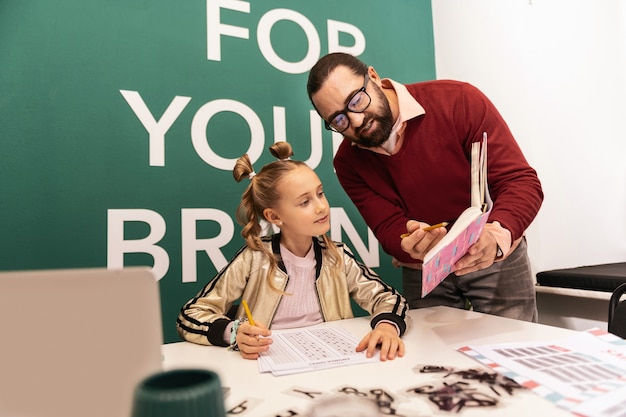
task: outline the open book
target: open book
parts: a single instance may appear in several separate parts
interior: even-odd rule
[[[460,215],[446,235],[425,255],[422,268],[422,298],[429,293],[447,276],[454,271],[453,266],[460,258],[466,254],[470,246],[478,240],[490,213],[492,205],[487,183],[487,134],[483,133],[482,142],[473,142],[471,153],[471,205]]]

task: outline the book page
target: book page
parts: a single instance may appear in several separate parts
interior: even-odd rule
[[[423,261],[426,263],[430,261],[437,253],[439,251],[447,245],[451,243],[473,222],[482,214],[480,207],[468,207],[458,218],[447,233],[425,256]]]
[[[443,238],[450,236],[453,237],[444,247],[439,249],[422,267],[422,298],[429,293],[444,279],[455,270],[454,265],[458,260],[466,254],[470,247],[478,240],[488,218],[490,212],[482,213],[479,208],[471,207],[462,214],[468,213],[464,219],[465,227],[459,227],[457,232],[461,232],[455,237],[451,232]]]
[[[260,373],[271,372],[275,375],[283,375],[310,371],[332,367],[344,366],[380,360],[378,354],[371,358],[367,358],[365,352],[355,352],[359,340],[346,330],[342,328],[332,327],[324,327],[322,328],[302,328],[278,330],[272,330],[272,336],[273,342],[268,351],[261,354],[258,360],[259,369]]]

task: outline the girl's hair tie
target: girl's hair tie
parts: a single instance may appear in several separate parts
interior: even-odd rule
[[[257,175],[255,171],[253,171],[249,173],[248,178],[251,180]]]

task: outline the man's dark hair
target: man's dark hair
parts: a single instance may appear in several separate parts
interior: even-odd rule
[[[318,92],[332,71],[339,66],[344,66],[350,69],[357,75],[365,75],[368,70],[368,66],[357,58],[347,53],[336,53],[330,53],[319,59],[317,63],[310,69],[307,85],[307,92],[310,100],[312,95]]]

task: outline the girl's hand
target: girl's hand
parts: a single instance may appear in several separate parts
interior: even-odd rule
[[[374,329],[367,334],[356,347],[356,351],[359,352],[366,350],[366,355],[368,358],[373,356],[377,347],[380,347],[380,357],[381,361],[392,360],[397,356],[400,357],[404,356],[405,351],[405,347],[403,342],[398,334],[396,327],[392,324],[383,322],[378,324],[375,329]]]
[[[239,326],[237,330],[236,340],[241,356],[246,359],[257,359],[260,352],[264,352],[268,350],[272,340],[269,336],[271,335],[271,331],[263,324],[257,322],[255,326],[251,326],[249,322],[246,321]]]

